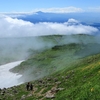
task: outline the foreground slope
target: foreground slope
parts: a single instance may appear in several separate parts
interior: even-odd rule
[[[32,81],[30,82],[34,84],[33,91],[27,91],[26,88],[26,83],[18,86],[15,86],[11,88],[0,90],[0,96],[1,100],[46,100],[50,99],[57,100],[100,100],[100,54],[96,51],[95,53],[94,51],[89,54],[91,55],[81,55],[81,51],[83,54],[83,50],[86,51],[87,49],[87,47],[93,48],[93,46],[91,46],[91,43],[85,45],[81,44],[71,43],[72,44],[62,45],[56,46],[41,53],[34,55],[36,56],[31,56],[31,58],[24,62],[19,66],[18,66],[11,70],[11,71],[16,72],[18,72],[23,75],[22,80],[26,81],[28,77]],[[93,45],[95,45],[94,42]],[[99,46],[99,44],[96,45]]]
[[[17,86],[7,89],[1,90],[1,95],[0,93],[1,100],[36,100],[48,100],[48,97],[50,100],[50,98],[54,100],[100,100],[100,54],[95,55],[91,56],[90,56],[86,58],[80,60],[79,62],[75,62],[74,65],[70,66],[68,69],[64,68],[64,69],[59,71],[54,74],[51,75],[31,82],[34,84],[33,91],[27,91],[25,87],[25,84],[19,85],[21,86]]]

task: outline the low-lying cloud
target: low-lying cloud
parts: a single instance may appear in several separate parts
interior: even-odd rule
[[[23,75],[17,75],[17,73],[13,73],[9,71],[11,69],[20,64],[22,61],[17,61],[15,62],[14,62],[3,65],[0,66],[0,81],[1,79],[0,84],[0,88],[6,88],[11,87],[15,85],[19,85],[20,84],[24,82],[19,82],[18,79]]]
[[[6,16],[1,16],[0,19],[0,37],[20,37],[35,36],[47,35],[58,34],[62,34],[66,35],[73,34],[93,34],[99,32],[99,30],[98,29],[94,27],[81,24],[80,22],[74,19],[69,19],[67,22],[63,23],[59,23],[47,22],[43,22],[37,23],[35,24],[28,21],[25,21],[20,19],[14,18],[16,19]]]
[[[88,12],[100,12],[100,7],[89,7],[88,10]]]
[[[70,7],[56,8],[45,8],[47,9],[43,8],[39,9],[35,9],[34,12],[40,11],[44,12],[55,13],[73,13],[80,12],[84,12],[84,10],[83,9],[71,6]]]

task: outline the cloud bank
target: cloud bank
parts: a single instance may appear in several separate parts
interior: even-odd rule
[[[71,6],[70,7],[58,8],[49,8],[45,9],[45,8],[38,9],[34,9],[34,12],[40,11],[44,12],[55,13],[71,13],[80,12],[84,12],[84,10],[83,9]]]
[[[67,22],[63,23],[59,23],[47,22],[43,22],[37,23],[35,24],[28,21],[25,21],[20,19],[14,18],[16,19],[6,16],[1,16],[0,19],[0,37],[20,37],[35,36],[47,35],[58,34],[66,35],[75,34],[93,34],[98,32],[99,30],[96,28],[91,26],[83,25],[78,21],[74,19],[69,19]]]
[[[99,14],[100,10],[100,7],[89,7],[88,10],[88,12],[98,12]]]
[[[10,72],[9,70],[18,65],[23,61],[17,61],[15,62],[14,62],[3,65],[0,66],[0,81],[1,79],[0,84],[0,88],[3,88],[1,89],[11,87],[15,85],[18,85],[24,82],[19,82],[18,79],[23,75],[18,75],[15,73]]]
[[[70,6],[69,7],[65,7],[59,8],[60,7],[56,8],[58,7],[51,8],[47,8],[33,9],[32,11],[26,12],[0,12],[0,14],[1,14],[13,15],[11,14],[16,15],[31,14],[34,14],[32,13],[36,14],[36,12],[40,11],[50,13],[74,13],[78,12],[82,12],[86,11],[81,8]]]

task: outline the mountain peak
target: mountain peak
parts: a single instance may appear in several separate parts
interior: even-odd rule
[[[43,12],[41,11],[36,12],[39,14],[43,14]]]

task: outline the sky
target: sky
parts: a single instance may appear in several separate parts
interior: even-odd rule
[[[87,11],[90,10],[94,11],[93,10],[97,11],[100,10],[100,0],[0,0],[0,12],[30,12],[35,10],[48,9],[57,8],[61,9],[59,8],[64,8],[71,7],[80,8],[81,12],[83,10]]]
[[[0,0],[0,37],[17,37],[34,36],[46,35],[55,34],[81,34],[79,33],[86,34],[91,34],[100,33],[98,29],[98,28],[91,26],[82,24],[80,21],[72,18],[67,19],[66,22],[62,23],[60,23],[56,22],[56,23],[51,22],[47,22],[31,23],[33,22],[22,20],[24,19],[13,18],[7,14],[4,13],[8,13],[25,13],[41,11],[46,12],[64,13],[69,13],[82,12],[96,12],[100,13],[100,0]],[[87,21],[89,18],[90,20],[91,15],[89,15],[90,17],[87,17]],[[81,13],[77,13],[79,14]]]

